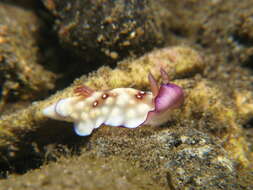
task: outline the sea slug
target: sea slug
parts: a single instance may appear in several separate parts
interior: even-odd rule
[[[172,109],[180,107],[184,101],[184,93],[182,88],[169,82],[169,78],[166,72],[162,69],[160,70],[163,81],[160,87],[150,72],[148,77],[150,84],[151,92],[147,92],[131,88],[118,88],[107,90],[96,91],[84,85],[78,87],[74,89],[74,96],[62,99],[43,109],[43,114],[51,118],[65,121],[74,122],[74,128],[76,133],[81,136],[86,136],[91,134],[93,130],[99,127],[103,124],[111,126],[120,126],[130,128],[135,128],[141,125],[147,124],[156,126],[164,123],[168,121],[169,117],[168,117]]]

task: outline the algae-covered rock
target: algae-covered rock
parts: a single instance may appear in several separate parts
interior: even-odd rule
[[[252,95],[246,87],[244,92],[248,94],[247,101],[240,100],[240,96],[230,96],[230,94],[238,94],[238,88],[224,90],[223,85],[214,81],[205,78],[201,75],[206,66],[198,53],[194,50],[187,47],[178,46],[174,47],[159,49],[134,60],[129,59],[119,63],[117,68],[103,67],[88,76],[83,76],[75,81],[71,86],[57,93],[44,101],[35,102],[30,106],[13,114],[2,116],[0,120],[0,131],[1,137],[0,146],[2,165],[8,161],[12,168],[19,167],[14,163],[29,156],[31,150],[34,157],[43,161],[43,156],[52,154],[47,147],[53,144],[62,144],[77,149],[83,154],[94,156],[98,158],[111,156],[127,160],[136,167],[144,169],[152,174],[152,178],[160,185],[172,189],[202,189],[207,186],[209,190],[221,187],[225,189],[244,189],[250,187],[244,175],[240,176],[241,169],[251,168],[252,156],[252,151],[242,126],[253,113],[251,98]],[[73,96],[73,91],[79,84],[84,84],[94,89],[108,89],[120,87],[132,87],[145,90],[149,90],[147,75],[150,71],[160,81],[159,71],[161,67],[165,69],[171,78],[172,82],[182,87],[185,93],[185,103],[181,108],[172,112],[169,122],[160,127],[144,126],[135,129],[131,129],[103,126],[95,131],[90,137],[76,137],[72,130],[72,125],[65,122],[49,120],[42,114],[41,110],[52,103],[66,97]],[[235,83],[237,78],[233,78]]]
[[[62,31],[66,32],[59,38],[67,41],[62,44],[73,44],[71,52],[80,48],[80,44],[85,44],[86,36],[90,36],[91,31],[95,30],[94,34],[100,33],[102,36],[111,37],[105,39],[101,44],[105,47],[106,53],[110,56],[115,57],[116,53],[120,57],[125,50],[133,52],[137,52],[144,48],[150,47],[157,47],[158,42],[168,45],[190,44],[201,49],[207,54],[215,55],[215,60],[209,60],[210,64],[217,65],[231,63],[241,65],[246,65],[252,68],[250,63],[252,59],[252,24],[253,2],[248,0],[236,1],[226,0],[220,1],[198,0],[181,0],[180,3],[176,0],[158,0],[156,1],[148,0],[138,4],[131,0],[129,4],[124,1],[95,1],[87,5],[84,1],[69,1],[43,0],[45,6],[54,14],[58,31]],[[141,22],[140,26],[145,26],[145,34],[135,39],[146,41],[145,47],[140,43],[133,46],[126,47],[121,48],[120,44],[127,35],[120,36],[120,42],[113,44],[113,40],[118,39],[116,33],[121,30],[121,25],[111,19],[104,28],[104,21],[114,12],[106,11],[106,5],[113,8],[108,10],[118,10],[116,4],[130,9],[117,18],[132,18],[136,19],[137,26]],[[95,35],[90,38],[94,41],[85,46],[96,46],[101,49],[97,42],[98,35]],[[94,22],[87,17],[77,20],[85,15],[92,15],[96,10]],[[86,6],[90,5],[94,2],[94,10],[90,8],[87,13],[83,12]],[[86,26],[92,28],[83,30],[77,34],[78,30]],[[154,39],[157,41],[150,43],[149,39]],[[130,12],[134,6],[137,11]],[[82,55],[90,57],[81,50]],[[116,25],[116,32],[114,32],[113,24]],[[73,47],[76,40],[77,47]],[[102,15],[99,19],[97,15]],[[121,13],[119,10],[116,14]],[[61,27],[66,29],[60,30]],[[92,25],[89,23],[97,23]],[[91,60],[95,60],[94,56]],[[216,72],[215,68],[212,72]],[[103,27],[97,27],[98,25]]]
[[[107,189],[188,189],[228,189],[249,190],[253,189],[253,124],[252,49],[252,25],[253,1],[245,0],[240,1],[226,0],[220,1],[198,0],[159,0],[155,1],[97,0],[93,1],[45,0],[41,1],[23,0],[3,0],[0,4],[0,21],[4,23],[0,28],[0,55],[4,54],[4,59],[0,57],[0,78],[2,94],[1,103],[11,103],[17,100],[25,100],[26,104],[19,102],[10,109],[5,109],[0,118],[0,177],[10,177],[0,181],[0,188],[19,189],[101,189],[101,185]],[[104,126],[97,129],[88,137],[79,137],[74,134],[72,123],[68,123],[49,119],[42,114],[41,110],[52,103],[73,95],[73,91],[79,84],[85,84],[94,89],[108,89],[120,87],[130,87],[150,91],[147,76],[150,71],[161,83],[159,68],[164,68],[169,75],[171,81],[183,88],[185,95],[184,105],[171,113],[168,123],[158,127],[144,126],[134,129]],[[103,67],[89,74],[76,79],[70,86],[42,101],[30,103],[35,98],[37,99],[49,89],[53,81],[50,74],[37,63],[43,64],[43,58],[37,55],[45,50],[56,60],[72,52],[76,52],[78,56],[59,62],[65,67],[59,71],[66,80],[69,74],[76,77],[82,72],[87,72],[99,66],[114,63],[115,68]],[[54,28],[63,46],[68,47],[69,52],[62,52],[52,31],[48,37],[41,35],[40,25],[47,34]],[[156,50],[134,60],[132,55],[141,56],[144,52],[162,45],[170,46],[186,44],[190,47],[178,46]],[[37,37],[51,41],[37,51],[41,47]],[[57,67],[57,61],[49,62],[50,68]],[[42,26],[35,13],[47,24]],[[42,89],[36,81],[42,81]],[[127,58],[121,62],[116,65],[116,61]],[[59,82],[58,89],[65,85]],[[199,49],[198,53],[189,46]],[[25,70],[30,67],[32,71]],[[50,22],[54,20],[54,26]],[[51,49],[57,49],[55,53]]]
[[[42,169],[38,169],[21,176],[12,176],[6,180],[0,180],[1,188],[17,190],[34,189],[46,190],[50,189],[55,190],[78,190],[82,189],[89,190],[100,190],[104,189],[117,190],[141,189],[146,190],[162,190],[166,188],[157,185],[151,178],[151,177],[142,170],[134,167],[122,159],[113,158],[113,157],[105,159],[83,156],[75,157],[61,158],[55,163],[51,163],[47,165],[44,165]]]
[[[135,165],[143,168],[152,174],[153,178],[160,184],[172,189],[203,189],[204,186],[207,190],[217,189],[221,186],[225,189],[242,189],[237,183],[236,169],[233,160],[227,155],[226,150],[221,147],[221,144],[218,139],[210,137],[210,135],[200,132],[187,126],[182,126],[172,123],[156,129],[148,127],[149,126],[130,131],[126,129],[118,130],[115,128],[108,128],[103,131],[99,131],[94,135],[91,138],[83,154],[90,154],[99,157],[105,157],[112,155],[126,159]]]
[[[94,89],[108,89],[120,87],[132,87],[140,89],[149,89],[148,74],[150,71],[157,79],[161,79],[160,70],[161,67],[168,72],[171,79],[184,76],[186,73],[190,76],[200,72],[204,69],[204,65],[198,53],[192,49],[185,47],[174,47],[170,48],[166,48],[149,53],[135,60],[127,60],[120,63],[117,69],[111,69],[108,67],[101,67],[98,71],[93,73],[88,76],[84,76],[74,81],[73,85],[58,93],[46,100],[45,101],[35,102],[27,108],[12,114],[2,116],[0,122],[1,135],[14,136],[37,128],[36,123],[47,118],[42,115],[41,110],[53,102],[59,101],[60,99],[75,95],[73,89],[82,84],[84,84]]]
[[[0,76],[1,92],[0,110],[2,110],[4,104],[14,102],[18,100],[28,100],[36,98],[54,87],[55,76],[52,72],[48,71],[40,64],[42,60],[38,51],[39,31],[41,23],[36,14],[31,11],[27,10],[11,5],[0,3]]]
[[[73,89],[81,84],[85,84],[94,89],[108,89],[120,87],[133,87],[145,90],[150,90],[147,77],[150,70],[156,78],[160,80],[160,69],[161,65],[168,72],[171,77],[171,79],[184,76],[184,74],[191,70],[191,76],[202,71],[204,67],[202,60],[196,51],[186,47],[173,47],[171,48],[167,48],[155,51],[145,55],[137,60],[127,60],[120,63],[118,69],[111,69],[108,67],[103,67],[89,76],[84,76],[76,80],[73,85],[60,92],[56,93],[55,95],[44,101],[39,102],[35,102],[30,106],[25,109],[16,112],[12,114],[2,116],[0,120],[0,148],[2,153],[11,160],[21,156],[21,157],[27,154],[27,150],[31,151],[34,147],[31,147],[31,141],[40,144],[49,143],[51,138],[49,134],[54,135],[58,134],[58,130],[65,129],[58,126],[66,125],[66,123],[56,122],[58,123],[52,123],[53,127],[45,121],[49,120],[41,114],[42,109],[54,102],[66,97],[73,95]],[[73,133],[67,132],[65,137],[61,136],[54,137],[54,139],[69,137],[73,138]],[[71,124],[67,124],[69,130],[72,130]],[[174,68],[178,67],[181,69],[175,70]],[[29,148],[24,149],[24,146]],[[185,66],[178,66],[182,64]],[[187,59],[182,59],[184,57]]]
[[[75,52],[85,60],[90,62],[93,64],[104,64],[107,62],[111,63],[121,59],[129,55],[134,54],[140,55],[156,47],[161,46],[162,42],[162,38],[158,31],[156,24],[152,18],[153,12],[149,6],[149,2],[146,0],[141,1],[135,0],[127,1],[129,0],[108,0],[104,1],[96,0],[95,1],[81,0],[74,1],[68,0],[43,0],[44,3],[48,10],[54,15],[55,23],[59,38],[64,46]]]
[[[238,22],[238,28],[236,31],[236,37],[239,44],[242,45],[242,51],[239,56],[246,67],[247,66],[253,69],[251,62],[252,62],[253,52],[253,9],[251,9],[248,11],[242,12],[239,18],[241,19]]]

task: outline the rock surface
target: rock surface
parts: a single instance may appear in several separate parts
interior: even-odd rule
[[[173,126],[173,124],[168,127],[164,127],[156,129],[148,129],[148,127],[129,132],[126,130],[118,130],[114,128],[109,128],[105,131],[99,132],[92,137],[88,144],[89,150],[85,150],[83,154],[91,154],[99,157],[112,155],[126,159],[138,166],[139,166],[152,174],[153,178],[161,185],[173,189],[203,189],[203,187],[210,190],[213,189],[218,189],[221,187],[224,189],[244,189],[237,184],[236,170],[234,166],[234,162],[229,158],[225,150],[220,145],[218,140],[196,130],[181,126]]]
[[[51,72],[46,70],[40,63],[42,60],[40,56],[38,45],[40,28],[42,24],[36,14],[30,11],[26,11],[21,8],[1,3],[0,6],[0,77],[1,89],[0,112],[2,112],[5,105],[11,103],[23,100],[24,101],[37,98],[43,94],[46,94],[50,89],[54,88],[56,75]]]
[[[115,60],[119,60],[131,54],[142,54],[162,44],[159,34],[155,32],[156,25],[150,18],[152,13],[147,0],[140,1],[136,0],[127,1],[129,0],[108,0],[104,1],[96,0],[95,1],[81,0],[74,1],[68,0],[43,0],[44,4],[50,12],[54,15],[55,25],[59,38],[62,42],[62,44],[78,54],[84,60],[96,64],[115,63]]]
[[[7,180],[1,183],[1,188],[6,189],[17,189],[22,190],[29,189],[33,190],[37,189],[46,190],[50,189],[59,190],[65,190],[69,189],[78,190],[82,189],[91,190],[99,190],[106,189],[119,190],[117,189],[126,190],[130,189],[157,190],[163,190],[164,188],[159,186],[142,170],[135,168],[122,159],[110,158],[106,159],[102,158],[93,158],[85,156],[75,157],[61,158],[55,163],[47,164],[43,169],[37,169],[22,176],[14,176]]]
[[[252,57],[252,1],[244,0],[240,1],[234,0],[217,1],[199,0],[183,0],[179,3],[175,0],[144,1],[139,4],[135,1],[126,2],[122,0],[116,1],[92,1],[95,10],[102,10],[94,20],[77,21],[72,9],[68,9],[68,1],[44,0],[43,2],[55,17],[53,21],[62,44],[69,46],[71,52],[80,52],[81,45],[88,46],[94,54],[87,55],[87,59],[81,56],[62,62],[69,64],[60,71],[65,78],[71,72],[76,79],[73,84],[43,101],[34,102],[25,108],[0,116],[0,176],[9,178],[0,180],[0,186],[15,189],[29,188],[40,189],[72,188],[77,189],[85,188],[98,189],[103,185],[115,189],[133,188],[138,189],[207,189],[252,190],[253,186],[252,164],[253,156],[253,86],[252,68],[250,64]],[[89,137],[76,137],[70,123],[49,120],[42,115],[41,110],[48,105],[61,99],[73,95],[73,91],[79,84],[84,84],[94,89],[107,89],[121,87],[131,87],[149,91],[147,76],[150,70],[161,83],[159,72],[161,66],[168,72],[172,82],[182,87],[186,96],[184,105],[179,109],[172,112],[169,122],[160,127],[142,126],[133,130],[124,128],[103,126],[98,129]],[[125,25],[118,25],[114,31],[112,25],[118,22],[107,17],[115,10],[119,11],[130,9],[129,16],[137,20],[131,29],[136,30],[135,26],[146,26],[146,22],[156,25],[147,32],[155,30],[155,34],[146,33],[152,37],[143,38],[144,42],[159,37],[157,43],[147,45],[137,53],[136,49],[144,45],[136,42],[142,37],[129,40],[133,45],[122,48],[113,34],[123,31]],[[85,22],[99,24],[97,20],[111,23],[105,28],[94,27],[96,35],[100,32],[109,38],[100,45],[91,33],[76,33],[85,26],[77,24]],[[77,77],[79,72],[90,72],[90,62],[98,66],[108,64],[111,60],[115,61],[127,56],[113,68],[103,66],[90,74]],[[37,12],[44,21],[49,23],[47,30],[50,31],[50,19],[40,4],[25,10]],[[160,43],[167,46],[142,55],[142,53],[159,46]],[[79,8],[71,1],[70,6],[79,10],[87,8],[83,4]],[[108,48],[110,51],[95,50],[98,45]],[[86,34],[91,40],[87,45],[82,39]],[[125,51],[124,56],[115,57],[116,48],[118,52]],[[59,46],[48,42],[48,47],[56,50]],[[64,57],[65,53],[58,51],[53,57]],[[131,51],[138,54],[139,58],[128,56]],[[96,176],[87,183],[83,184],[84,178],[90,179],[92,175]],[[126,42],[128,34],[119,38]],[[83,43],[74,46],[75,39]],[[104,2],[108,7],[103,9],[100,5]],[[118,18],[126,18],[127,11]],[[109,183],[109,178],[113,178],[115,183]],[[16,4],[20,8],[23,0]],[[53,67],[58,63],[50,62]],[[87,14],[94,13],[92,9]],[[139,18],[142,22],[137,22]]]

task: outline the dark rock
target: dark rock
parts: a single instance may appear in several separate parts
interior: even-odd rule
[[[55,17],[55,27],[58,32],[59,38],[64,46],[74,51],[85,60],[94,64],[102,65],[106,63],[111,63],[123,58],[131,54],[135,54],[139,55],[161,44],[161,40],[159,36],[155,31],[155,25],[150,17],[152,12],[148,4],[147,0],[142,1],[134,0],[129,1],[127,0],[108,0],[104,1],[98,0],[93,1],[83,0],[72,1],[70,0],[43,0],[44,4]]]
[[[4,104],[18,101],[29,101],[32,99],[37,98],[54,87],[54,82],[56,77],[53,73],[46,70],[40,63],[42,63],[42,59],[38,51],[39,29],[41,27],[41,23],[36,14],[30,11],[11,5],[0,3],[0,74],[1,94],[2,98],[0,104],[0,110]]]
[[[242,189],[237,182],[237,174],[234,161],[230,159],[225,150],[220,145],[219,140],[211,137],[203,133],[193,129],[181,128],[170,128],[166,130],[162,130],[155,134],[150,133],[149,130],[142,129],[136,130],[131,133],[113,128],[106,133],[104,131],[93,136],[88,145],[90,151],[89,151],[84,154],[91,154],[99,157],[104,156],[118,156],[126,159],[138,166],[140,166],[150,172],[155,180],[160,184],[165,185],[173,189],[202,189],[215,190],[220,188],[230,190],[237,189]],[[113,130],[113,134],[109,132]]]

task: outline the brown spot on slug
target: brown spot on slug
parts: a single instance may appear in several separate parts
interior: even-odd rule
[[[137,95],[136,93],[135,97],[138,99],[142,99],[144,95],[145,97],[146,93],[142,91],[139,91]]]
[[[105,93],[102,95],[102,99],[104,99],[108,98],[109,95]]]
[[[98,101],[97,100],[93,102],[92,106],[95,107],[98,105]]]

